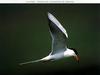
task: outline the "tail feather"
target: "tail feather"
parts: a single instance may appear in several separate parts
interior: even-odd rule
[[[21,63],[18,65],[22,65],[32,63],[43,61],[40,59],[38,60],[32,61]]]

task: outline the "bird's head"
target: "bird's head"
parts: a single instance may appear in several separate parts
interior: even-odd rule
[[[79,63],[80,57],[79,59],[79,55],[76,49],[72,48],[69,49],[73,50],[74,54],[73,56],[75,60]]]

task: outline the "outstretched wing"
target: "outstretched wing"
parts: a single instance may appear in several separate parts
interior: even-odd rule
[[[33,61],[23,62],[25,63],[21,63],[18,65],[23,65],[33,63],[43,61],[40,59],[38,60]]]
[[[66,40],[68,37],[67,33],[65,29],[63,27],[59,22],[52,14],[48,13],[49,26],[51,37],[52,35],[52,52],[49,54],[56,54],[54,53],[64,52],[66,49],[67,48],[66,44]]]

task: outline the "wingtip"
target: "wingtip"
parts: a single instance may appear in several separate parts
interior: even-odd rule
[[[66,34],[67,39],[68,37],[68,35]]]
[[[22,63],[18,64],[21,66],[24,64]]]
[[[68,38],[69,38],[67,34],[67,32],[65,32],[65,36]]]
[[[51,13],[47,12],[48,15]]]
[[[48,12],[47,12],[48,17],[52,14]]]
[[[65,35],[68,39],[67,31],[66,33],[66,31],[62,25],[60,23],[51,13],[47,12],[48,16],[49,21],[50,20],[58,26]]]
[[[51,18],[53,15],[49,12],[47,12],[48,18]]]

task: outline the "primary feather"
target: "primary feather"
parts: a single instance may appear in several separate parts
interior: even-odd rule
[[[66,31],[60,23],[52,14],[48,13],[49,27],[50,33],[52,37],[52,52],[49,54],[53,54],[52,55],[56,53],[61,53],[65,51],[67,47],[67,45],[66,44],[68,35],[67,35]]]

